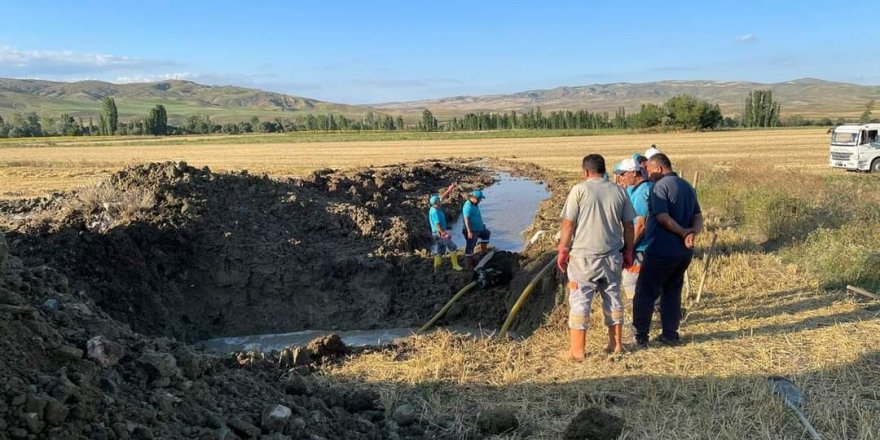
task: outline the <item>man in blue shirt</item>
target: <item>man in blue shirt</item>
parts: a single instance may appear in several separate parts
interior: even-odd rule
[[[623,287],[630,301],[634,297],[636,283],[647,246],[644,233],[649,212],[649,199],[653,187],[653,183],[644,179],[641,167],[634,158],[622,160],[618,173],[620,181],[625,185],[627,194],[635,212],[635,217],[633,221],[634,229],[634,249],[633,264],[623,272]]]
[[[434,194],[430,197],[429,202],[431,206],[429,210],[429,221],[433,239],[432,252],[434,256],[434,272],[438,271],[442,265],[442,256],[449,252],[453,270],[458,271],[464,270],[459,264],[456,252],[458,246],[452,241],[452,237],[447,226],[446,216],[441,207],[442,200],[454,189],[455,184],[451,184],[442,195],[438,194]]]
[[[676,346],[680,339],[678,331],[681,318],[681,292],[686,271],[693,257],[696,236],[703,229],[703,219],[695,191],[692,186],[673,172],[671,161],[665,154],[657,153],[648,158],[647,168],[650,178],[655,184],[649,199],[649,211],[645,233],[645,254],[637,282],[634,303],[634,322],[637,344],[647,349],[649,332],[656,299],[660,297],[660,316],[663,331],[657,342]]]
[[[475,248],[479,240],[480,250],[481,253],[485,251],[490,239],[491,234],[484,224],[480,210],[479,205],[485,197],[481,190],[476,190],[467,195],[467,200],[463,206],[462,212],[464,225],[462,232],[466,242],[464,255],[472,258]]]

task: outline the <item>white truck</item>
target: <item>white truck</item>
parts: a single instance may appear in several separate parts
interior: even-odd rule
[[[837,126],[831,132],[830,152],[829,161],[831,167],[845,169],[849,171],[865,171],[875,173],[880,173],[880,137],[878,133],[880,129],[879,123],[857,125],[851,124]]]

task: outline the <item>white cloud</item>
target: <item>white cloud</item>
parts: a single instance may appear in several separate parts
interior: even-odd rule
[[[753,42],[757,40],[757,37],[753,34],[744,34],[734,38],[734,41],[738,43],[749,43]]]
[[[109,82],[118,83],[140,83],[161,81],[170,80],[191,80],[196,81],[201,75],[188,72],[182,72],[178,73],[150,74],[138,74],[119,76]]]
[[[168,61],[152,60],[110,54],[77,52],[66,50],[21,50],[3,45],[0,49],[0,74],[25,75],[33,76],[42,75],[66,75],[115,71],[126,71],[150,69],[175,64]]]

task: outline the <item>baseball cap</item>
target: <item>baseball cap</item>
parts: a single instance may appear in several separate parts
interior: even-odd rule
[[[651,148],[647,149],[644,155],[647,159],[649,159],[653,156],[662,152],[657,148],[652,146]]]
[[[439,194],[434,194],[430,196],[429,203],[430,205],[434,205],[438,203],[440,201],[440,197]]]
[[[476,198],[481,200],[485,198],[485,197],[482,191],[480,190],[476,190],[472,192],[471,191],[470,195]]]
[[[616,174],[620,174],[624,171],[621,170],[622,161],[616,163],[613,168],[613,173]]]
[[[641,169],[639,165],[635,160],[631,158],[623,159],[619,164],[619,173],[637,171]]]
[[[647,160],[647,158],[643,155],[640,153],[635,153],[632,155],[632,159],[636,161],[636,163],[640,163],[644,160]]]

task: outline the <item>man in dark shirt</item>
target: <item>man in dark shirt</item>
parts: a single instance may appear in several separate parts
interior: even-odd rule
[[[648,338],[655,301],[659,296],[662,333],[657,342],[674,345],[679,342],[679,328],[681,317],[681,293],[685,273],[693,257],[695,238],[702,231],[703,219],[694,188],[673,172],[671,161],[665,154],[657,153],[648,160],[647,169],[651,180],[655,182],[649,201],[649,212],[644,239],[646,243],[645,258],[640,271],[633,304],[633,323],[636,329],[636,341],[640,347],[647,348]]]

